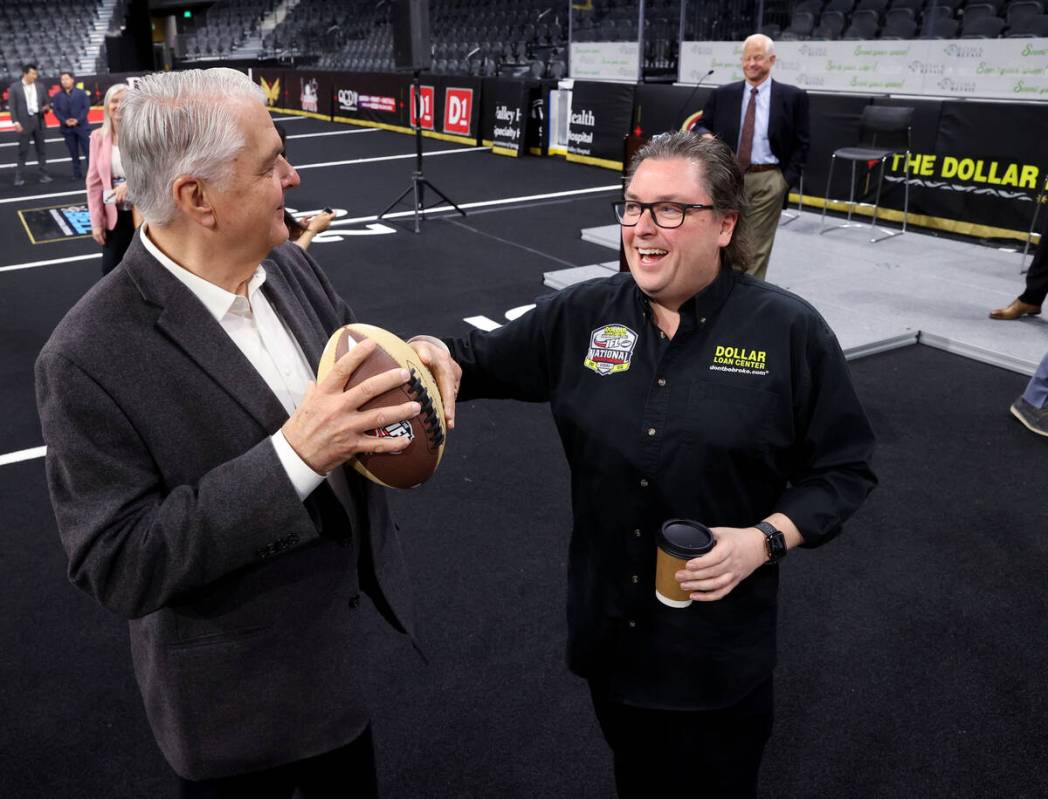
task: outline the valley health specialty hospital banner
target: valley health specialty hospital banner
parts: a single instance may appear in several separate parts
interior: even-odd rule
[[[1048,38],[1002,39],[776,42],[775,79],[815,91],[905,94],[1048,102]],[[712,68],[715,72],[706,83],[716,85],[741,80],[741,42],[682,42],[679,79],[683,83],[695,83]]]

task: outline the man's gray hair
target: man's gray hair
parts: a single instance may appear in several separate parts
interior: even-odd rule
[[[761,45],[764,52],[768,55],[774,55],[775,51],[775,42],[765,34],[757,33],[751,35],[744,40],[743,48],[751,42],[757,43]]]
[[[694,164],[702,189],[709,195],[716,213],[736,212],[738,217],[730,243],[721,250],[722,262],[729,264],[738,271],[744,271],[752,259],[746,204],[744,194],[744,177],[737,160],[730,147],[717,138],[705,138],[690,131],[677,131],[656,135],[635,153],[629,168],[627,178],[630,183],[640,164],[649,159],[658,160],[684,159]]]
[[[228,67],[153,74],[144,77],[123,98],[119,138],[130,198],[145,220],[156,225],[169,224],[178,212],[171,190],[175,180],[182,176],[196,177],[221,185],[231,176],[234,158],[245,145],[244,136],[230,107],[237,99],[266,105],[263,90],[242,73]]]

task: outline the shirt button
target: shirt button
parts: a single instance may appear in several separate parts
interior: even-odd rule
[[[638,575],[632,575],[631,579],[632,583],[636,584],[640,581]]]
[[[701,324],[705,324],[707,320],[704,316],[703,318],[700,318],[699,323]]]
[[[649,428],[647,432],[648,436],[653,438],[656,434],[656,429],[654,428]]]
[[[634,529],[633,533],[635,537],[639,538],[641,536],[641,532],[640,529]]]
[[[646,487],[648,486],[648,482],[646,478],[642,478],[640,481],[640,486],[642,487]]]
[[[657,380],[657,384],[661,387],[665,387],[667,382],[664,378],[660,378]]]
[[[632,620],[628,620],[628,625],[631,629],[636,627],[636,622]]]

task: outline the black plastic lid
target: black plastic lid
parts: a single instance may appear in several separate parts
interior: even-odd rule
[[[700,556],[710,551],[716,542],[709,528],[697,521],[685,519],[671,519],[663,523],[659,537],[659,546],[670,555],[681,558],[688,559]]]

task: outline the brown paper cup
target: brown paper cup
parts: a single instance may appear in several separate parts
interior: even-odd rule
[[[656,598],[668,607],[683,608],[691,604],[690,592],[683,590],[675,577],[675,573],[684,567],[687,561],[700,556],[710,551],[716,542],[707,526],[695,521],[682,519],[673,519],[664,523],[659,533],[656,568]]]

